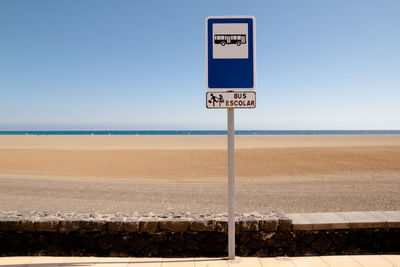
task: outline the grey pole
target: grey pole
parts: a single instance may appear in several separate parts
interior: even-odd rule
[[[235,260],[235,217],[234,213],[235,189],[235,183],[234,154],[235,150],[234,143],[234,109],[229,107],[227,111],[228,129],[228,255],[230,260]]]

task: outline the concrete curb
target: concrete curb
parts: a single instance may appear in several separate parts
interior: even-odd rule
[[[285,214],[291,221],[292,219],[293,230],[327,230],[350,229],[384,228],[386,229],[393,228],[400,228],[400,211],[368,211],[364,212],[345,212],[323,213],[312,213],[290,214]]]

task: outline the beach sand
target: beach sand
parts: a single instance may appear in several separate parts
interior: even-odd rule
[[[220,210],[224,209],[227,175],[227,136],[51,136],[0,136],[0,196],[0,204],[6,209],[33,209],[44,208],[68,210],[72,204],[62,190],[62,186],[72,191],[84,182],[92,189],[91,194],[100,189],[108,188],[114,190],[112,194],[103,193],[104,199],[95,198],[103,204],[85,204],[79,209],[102,210],[118,209],[169,210],[174,209],[205,210],[209,209]],[[328,211],[343,207],[347,210],[400,209],[400,135],[283,135],[279,136],[236,136],[236,180],[238,187],[237,198],[242,199],[237,204],[239,210],[279,209],[292,212]],[[121,191],[131,188],[134,195],[121,199]],[[50,184],[54,186],[46,189],[52,192],[49,196],[46,190],[36,196],[32,190],[46,188]],[[74,197],[78,205],[79,198],[91,200],[79,195]],[[54,194],[59,189],[59,201]],[[26,192],[29,198],[17,192]],[[55,199],[51,206],[47,201]],[[152,193],[159,197],[148,197]]]
[[[160,179],[168,182],[225,179],[227,170],[226,136],[0,136],[0,176],[11,175],[30,177],[78,177],[84,179],[96,178],[113,179],[119,178],[132,180],[139,179]],[[279,176],[334,174],[353,172],[400,172],[400,135],[349,135],[345,136],[333,135],[293,136],[236,136],[236,175],[238,180],[273,178]]]

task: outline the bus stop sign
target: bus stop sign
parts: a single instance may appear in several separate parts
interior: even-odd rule
[[[206,22],[206,85],[208,90],[233,90],[237,89],[248,90],[255,90],[255,18],[250,16],[248,17],[207,17]]]

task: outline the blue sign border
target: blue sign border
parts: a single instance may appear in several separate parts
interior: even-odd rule
[[[244,90],[255,89],[255,46],[254,42],[255,38],[255,21],[254,17],[208,17],[206,20],[206,44],[207,48],[206,59],[206,86],[208,90],[229,89],[242,89]],[[213,38],[212,25],[215,23],[248,23],[248,45],[249,49],[248,54],[249,55],[247,59],[213,59]]]

